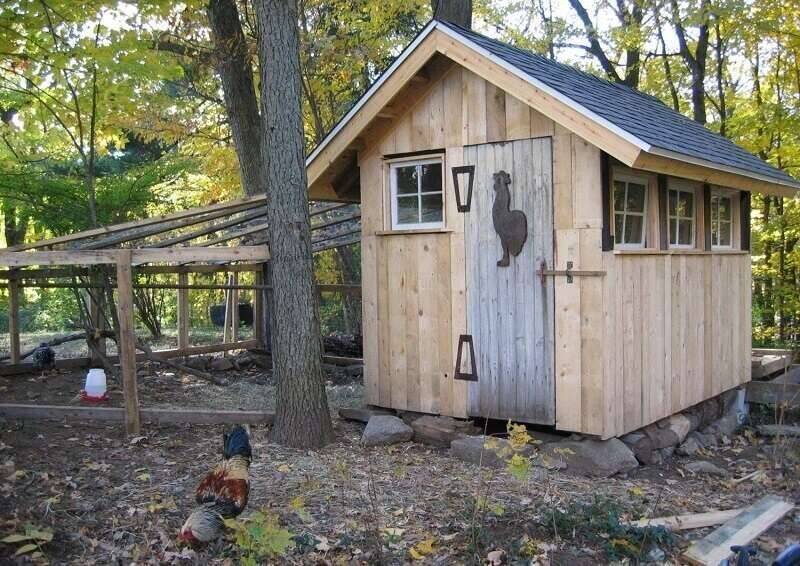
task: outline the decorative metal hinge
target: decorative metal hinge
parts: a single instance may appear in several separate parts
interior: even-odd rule
[[[572,261],[566,261],[566,270],[546,270],[547,265],[546,261],[542,260],[536,274],[540,277],[541,284],[545,284],[545,276],[565,276],[567,284],[572,284],[575,276],[600,277],[605,276],[606,272],[597,270],[573,270],[574,265]]]
[[[474,165],[465,165],[451,168],[458,212],[466,212],[470,211],[474,183],[475,167]],[[459,180],[459,174],[468,173],[468,181],[467,186],[466,201],[462,204]]]
[[[453,379],[478,382],[478,376],[472,335],[468,335],[464,334],[459,336],[457,352],[456,365]],[[470,364],[470,372],[461,372],[463,349],[465,344],[469,346]]]

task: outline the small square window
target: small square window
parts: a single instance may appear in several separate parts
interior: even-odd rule
[[[711,197],[711,236],[713,248],[732,248],[732,242],[733,218],[732,211],[732,199],[729,193],[724,193],[717,191],[713,191]]]
[[[690,189],[679,188],[681,189],[669,189],[668,194],[668,215],[669,241],[670,247],[679,248],[692,248],[695,244],[695,197],[694,192]]]
[[[392,229],[439,228],[443,226],[443,197],[442,164],[441,159],[428,159],[423,161],[398,163],[390,165],[390,180],[392,203]]]
[[[645,245],[647,211],[647,183],[645,179],[617,176],[613,181],[614,233],[616,247],[621,248],[627,247],[640,248]]]

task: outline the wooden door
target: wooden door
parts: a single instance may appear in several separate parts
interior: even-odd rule
[[[464,147],[464,164],[474,166],[473,192],[469,210],[465,212],[465,239],[467,291],[467,331],[473,341],[477,380],[469,383],[468,406],[470,415],[515,420],[543,424],[555,424],[554,352],[554,307],[552,278],[540,279],[537,272],[542,263],[553,266],[553,215],[551,137]],[[510,252],[504,265],[504,240]],[[467,347],[461,361],[469,357]],[[519,247],[520,232],[525,242]]]

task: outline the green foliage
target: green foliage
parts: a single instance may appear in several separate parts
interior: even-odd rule
[[[35,559],[43,557],[42,545],[51,542],[53,538],[53,533],[50,529],[39,527],[30,523],[25,524],[23,533],[12,534],[0,539],[0,543],[9,544],[20,544],[13,556],[29,555]]]
[[[619,560],[628,559],[636,562],[644,560],[651,548],[658,547],[664,550],[669,548],[675,544],[675,539],[669,531],[662,527],[639,528],[620,523],[620,516],[633,510],[623,508],[618,501],[594,496],[591,501],[574,503],[565,508],[555,508],[544,511],[540,519],[542,528],[553,530],[556,536],[576,543],[589,542],[602,545],[609,560]]]
[[[225,521],[226,526],[233,530],[234,542],[241,554],[241,564],[245,566],[254,566],[261,564],[263,560],[272,559],[285,555],[288,550],[293,544],[293,534],[280,526],[275,515],[257,511],[248,518],[241,520],[230,519]]]

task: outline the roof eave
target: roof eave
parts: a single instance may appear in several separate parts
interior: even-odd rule
[[[648,153],[651,154],[686,163],[752,179],[761,183],[765,183],[770,184],[790,190],[795,192],[800,191],[800,181],[785,180],[761,174],[747,170],[721,164],[697,158],[662,148],[656,147],[652,147]]]

